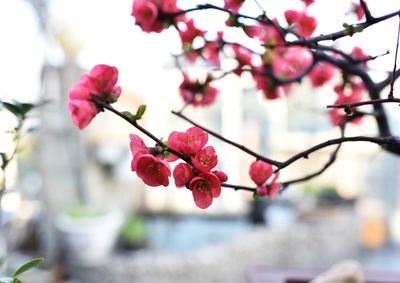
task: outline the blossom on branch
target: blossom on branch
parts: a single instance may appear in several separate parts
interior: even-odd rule
[[[315,30],[317,26],[317,22],[315,18],[306,14],[305,12],[300,12],[292,10],[287,10],[284,14],[286,20],[289,25],[292,26],[293,30],[298,33],[302,36],[307,38],[311,36]]]
[[[176,0],[167,0],[163,1],[155,0],[134,0],[131,14],[135,19],[135,24],[140,26],[143,31],[148,32],[154,32],[159,33],[167,27],[172,23],[174,19],[171,14],[179,11],[176,5]]]
[[[122,89],[116,85],[118,78],[118,72],[117,68],[103,64],[99,64],[90,70],[88,74],[82,75],[79,82],[72,86],[69,92],[69,109],[71,113],[73,123],[81,129],[85,128],[87,126],[100,110],[96,106],[92,100],[93,96],[107,104],[116,102],[119,97]]]

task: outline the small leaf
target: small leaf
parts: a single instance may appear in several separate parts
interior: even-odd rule
[[[44,260],[43,258],[36,258],[26,263],[19,268],[13,275],[13,277],[16,277],[25,272],[41,264]]]
[[[131,121],[135,121],[136,120],[136,116],[131,113],[132,112],[127,111],[123,111],[122,114]]]
[[[257,192],[254,192],[253,194],[253,198],[254,200],[258,200],[259,198],[259,194],[258,196]]]
[[[141,119],[146,110],[146,105],[140,105],[137,110],[136,115],[135,115],[137,120]]]
[[[342,24],[343,28],[347,29],[350,28],[350,25],[346,23],[344,23]]]
[[[23,283],[21,280],[16,277],[14,277],[12,281],[12,283]]]
[[[19,106],[21,114],[24,116],[31,110],[34,108],[34,104],[26,103],[21,103]]]
[[[17,116],[21,116],[22,114],[19,107],[13,104],[5,102],[2,102],[2,103],[4,107],[15,115]]]

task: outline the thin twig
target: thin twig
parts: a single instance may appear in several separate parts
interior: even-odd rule
[[[397,67],[397,61],[399,45],[400,31],[400,14],[399,17],[399,21],[397,37],[396,49],[395,53],[394,64],[392,75],[392,81],[391,79],[390,89],[388,97],[389,99],[393,99],[394,97],[394,90],[395,74]]]

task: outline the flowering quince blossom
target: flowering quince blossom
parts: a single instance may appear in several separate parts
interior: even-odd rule
[[[93,95],[107,103],[111,103],[116,102],[121,92],[121,88],[116,85],[118,78],[118,72],[117,68],[103,64],[99,64],[89,71],[89,73],[81,76],[79,82],[72,86],[69,92],[69,109],[71,113],[73,123],[81,129],[85,128],[97,114],[99,110],[91,100]]]
[[[364,18],[365,14],[365,12],[360,2],[359,1],[356,3],[352,3],[351,6],[352,4],[351,12],[355,14],[356,15],[358,20],[362,20]],[[365,5],[367,5],[366,2]]]
[[[193,197],[196,205],[200,208],[204,209],[208,207],[212,204],[213,198],[219,197],[221,192],[221,183],[217,176],[209,172],[202,172],[191,180],[189,186],[192,191]]]
[[[362,91],[365,90],[365,86],[361,83],[355,83],[349,82],[350,86],[346,85],[336,85],[334,89],[338,96],[339,97],[335,100],[335,104],[343,104],[360,102],[362,99]],[[343,121],[346,116],[345,110],[337,108],[332,108],[329,113],[331,121],[335,125],[340,125]],[[352,119],[350,122],[357,124],[361,122],[362,117],[358,117],[360,118]]]
[[[215,88],[209,85],[209,82],[201,83],[197,81],[192,81],[186,73],[183,73],[184,79],[179,87],[181,95],[186,104],[190,104],[194,106],[206,106],[211,104],[215,101],[218,90]]]
[[[158,33],[162,31],[173,19],[168,13],[173,13],[179,11],[176,5],[176,0],[165,0],[161,1],[157,0],[134,0],[131,14],[135,19],[135,23],[140,26],[143,31],[148,32],[154,32]]]
[[[224,1],[225,3],[224,8],[230,11],[235,14],[237,14],[242,5],[245,1],[246,0],[226,0]]]
[[[138,177],[142,179],[145,184],[156,187],[161,185],[165,186],[169,186],[169,178],[171,175],[171,170],[169,164],[164,160],[159,159],[150,154],[143,154],[137,159],[136,164],[136,173]]]
[[[279,192],[280,187],[279,183],[276,182],[279,176],[279,172],[277,172],[274,176],[270,184],[263,186],[261,185],[256,188],[256,194],[259,196],[264,197],[262,196],[267,196],[271,199],[275,198],[276,196]]]
[[[273,172],[273,170],[272,165],[263,161],[254,161],[250,166],[249,170],[249,174],[251,178],[255,183],[259,185],[262,184],[268,180],[271,176]]]
[[[267,45],[267,46],[271,46],[284,43],[284,40],[282,36],[279,32],[273,25],[257,24],[258,25],[245,26],[243,27],[243,31],[251,38],[255,38],[259,39],[261,43]],[[273,21],[277,22],[276,18]]]
[[[300,0],[305,3],[306,6],[308,6],[314,3],[314,0]]]
[[[183,44],[192,44],[195,38],[199,36],[199,37],[203,37],[205,34],[205,32],[195,27],[193,19],[186,19],[182,22],[182,26],[184,26],[184,28],[180,28],[178,31],[180,37]]]
[[[364,59],[368,59],[369,57],[370,56],[366,55],[360,47],[354,47],[350,55],[355,58],[359,60],[365,60],[362,64],[362,66],[366,67],[367,65],[367,61]]]
[[[215,150],[212,146],[205,146],[208,140],[208,134],[198,127],[193,127],[183,132],[172,132],[168,138],[168,146],[173,149],[191,158],[192,164],[180,163],[176,166],[173,172],[173,176],[177,187],[186,187],[192,191],[195,203],[200,208],[206,208],[212,204],[213,199],[219,196],[222,182],[226,182],[228,178],[224,172],[217,170],[210,171],[217,166],[218,159]],[[177,160],[175,158],[170,160]]]
[[[155,150],[152,152],[148,149],[141,138],[134,134],[130,134],[130,146],[133,158],[131,163],[131,167],[132,171],[136,171],[137,176],[142,179],[145,184],[151,186],[155,187],[160,185],[167,186],[169,185],[169,178],[171,175],[171,170],[169,164],[164,160],[160,151]]]
[[[319,64],[315,65],[308,75],[313,87],[319,87],[331,80],[334,74],[334,67],[331,65],[327,63],[317,63]]]
[[[315,30],[317,26],[317,22],[315,18],[306,14],[305,12],[299,12],[292,10],[287,10],[284,14],[286,20],[289,25],[292,25],[294,30],[304,37],[310,37],[313,33]]]
[[[249,171],[249,175],[252,180],[257,184],[256,192],[257,196],[267,196],[272,199],[276,196],[280,189],[280,185],[276,182],[279,176],[279,172],[273,173],[273,169],[272,165],[263,161],[258,160],[253,162],[250,166]],[[264,183],[268,181],[267,180],[273,176],[272,180],[267,184]]]

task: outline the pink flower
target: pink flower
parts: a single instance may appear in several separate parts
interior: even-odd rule
[[[235,57],[238,63],[238,65],[236,69],[235,67],[234,73],[238,75],[240,75],[242,72],[242,67],[246,65],[251,66],[252,64],[252,59],[253,53],[247,49],[239,45],[231,45],[231,47],[234,53],[235,53]]]
[[[365,60],[362,64],[365,68],[367,65],[367,61],[364,59],[368,59],[369,57],[370,56],[366,55],[360,47],[354,47],[350,55],[355,58],[361,60]]]
[[[261,74],[259,74],[253,73],[253,79],[255,80],[257,89],[261,90],[265,97],[265,98],[273,100],[279,98],[281,95],[282,91],[282,87],[275,87],[271,79]]]
[[[221,190],[221,184],[218,178],[214,174],[207,172],[202,172],[197,176],[192,179],[188,187],[192,190],[193,195],[195,204],[200,208],[204,209],[208,207],[212,204],[213,198],[219,197]]]
[[[175,168],[173,172],[173,175],[175,182],[176,187],[183,187],[187,184],[189,184],[192,179],[193,179],[194,175],[192,167],[189,164],[185,163],[179,163]]]
[[[180,29],[178,30],[182,43],[188,44],[192,44],[193,40],[198,36],[203,37],[205,33],[206,32],[202,31],[195,27],[193,19],[188,19],[190,20],[186,20],[183,22],[185,27],[184,29]]]
[[[331,80],[334,74],[334,70],[333,66],[327,63],[320,63],[316,65],[315,65],[309,74],[309,77],[313,86],[316,87],[322,86],[330,80]]]
[[[215,175],[216,175],[221,183],[224,182],[226,182],[228,180],[228,176],[223,172],[218,170],[215,170],[211,172]]]
[[[218,158],[216,154],[215,149],[211,146],[207,146],[202,149],[202,150],[198,152],[192,160],[193,164],[195,168],[202,172],[207,172],[214,168],[217,164],[218,162]]]
[[[263,161],[257,160],[259,161],[254,161],[250,166],[249,170],[249,174],[251,178],[255,183],[259,185],[262,184],[270,178],[273,172],[273,170],[272,165]]]
[[[245,0],[224,0],[225,2],[224,8],[231,11],[232,13],[237,14],[238,12]]]
[[[278,172],[276,173],[275,173],[271,183],[268,184],[264,186],[258,186],[256,189],[256,194],[259,196],[267,196],[271,199],[275,198],[278,193],[279,193],[280,185],[280,184],[276,182],[279,176],[279,172]]]
[[[269,46],[283,43],[284,41],[281,34],[279,32],[273,25],[262,25],[258,24],[258,25],[251,26],[247,26],[243,27],[243,30],[247,35],[248,36],[252,38],[258,38],[261,42],[262,43]],[[276,19],[272,20],[276,22]]]
[[[142,139],[138,136],[134,134],[130,134],[129,136],[130,140],[130,147],[133,158],[131,164],[131,169],[132,171],[136,171],[137,161],[140,156],[144,154],[148,154],[149,152],[148,148],[147,148]]]
[[[86,75],[82,75],[79,82],[72,86],[69,92],[69,107],[72,117],[73,122],[81,129],[87,126],[96,114],[99,111],[91,100],[94,95],[106,103],[111,103],[116,102],[121,92],[121,88],[119,86],[115,86],[118,79],[118,72],[117,68],[102,64],[98,64]]]
[[[218,90],[210,85],[208,81],[201,83],[197,81],[192,82],[186,73],[183,73],[184,79],[179,87],[181,95],[183,99],[187,104],[191,104],[194,106],[204,106],[212,104],[215,101]]]
[[[359,1],[356,3],[352,3],[351,12],[355,14],[356,14],[358,20],[362,20],[364,18],[365,14],[365,12],[360,2]],[[367,5],[366,2],[365,4]]]
[[[356,84],[358,83],[350,83],[350,86],[341,85],[335,86],[334,90],[338,94],[338,98],[336,99],[335,104],[343,104],[360,102],[362,99],[362,92],[365,88],[362,83]],[[332,108],[329,113],[331,121],[334,125],[340,125],[344,120],[347,115],[343,109]],[[351,120],[351,122],[357,124],[361,122],[361,117]]]
[[[135,24],[140,26],[143,31],[148,32],[155,32],[159,33],[170,23],[176,19],[171,16],[167,13],[173,13],[179,11],[176,5],[176,0],[167,0],[163,1],[155,0],[134,0],[131,14],[135,19]]]
[[[69,103],[69,109],[71,113],[73,123],[81,129],[85,128],[97,114],[97,110],[95,106],[90,102],[86,100],[81,100],[75,99],[77,100],[70,100]]]
[[[136,173],[138,177],[142,179],[145,184],[155,187],[163,185],[164,186],[169,186],[169,178],[171,175],[171,171],[169,165],[166,161],[159,159],[150,154],[143,154],[137,159],[136,164]]]
[[[219,56],[220,46],[218,42],[207,42],[202,51],[202,54],[205,59],[213,64],[218,67],[220,67],[221,64]]]
[[[177,132],[175,131],[170,134],[168,140],[168,146],[178,151],[186,154],[193,155],[197,154],[204,146],[208,140],[208,134],[201,129],[197,127],[192,127],[184,132]]]
[[[284,12],[285,18],[289,25],[293,25],[293,29],[301,35],[305,37],[307,37],[311,36],[315,29],[317,25],[317,22],[315,18],[306,14],[305,12],[299,12],[292,10],[288,10]]]
[[[308,6],[314,3],[314,0],[300,0],[305,3],[306,6]]]

